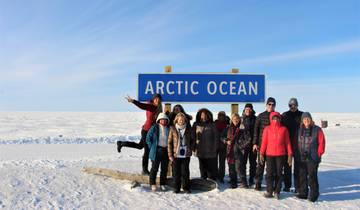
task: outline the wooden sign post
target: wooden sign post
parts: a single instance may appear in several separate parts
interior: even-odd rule
[[[169,115],[171,111],[171,103],[165,103],[164,112],[165,113],[169,116]],[[173,168],[172,162],[169,161],[168,167],[167,176],[172,176],[172,172]],[[164,73],[169,73],[169,75],[172,71],[172,67],[170,66],[165,66],[164,71],[166,72]]]
[[[231,104],[231,115],[234,113],[238,113],[239,108],[239,104]],[[239,73],[239,69],[235,68],[233,68],[231,72],[232,73],[234,74]]]

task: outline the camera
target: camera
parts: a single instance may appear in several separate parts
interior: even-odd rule
[[[179,151],[178,157],[183,158],[187,157],[186,156],[186,146],[180,146]]]
[[[307,151],[305,151],[301,153],[301,161],[304,161],[302,162],[307,161],[309,160],[309,152]]]

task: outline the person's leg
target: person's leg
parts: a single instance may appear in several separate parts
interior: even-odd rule
[[[156,178],[157,174],[161,161],[160,157],[159,159],[158,150],[156,156],[155,160],[152,161],[152,166],[150,172],[149,179],[150,185],[156,185]]]
[[[216,157],[214,158],[208,158],[207,161],[206,166],[208,173],[209,178],[216,181],[218,176],[218,169],[217,164],[216,160],[217,161]]]
[[[167,148],[160,148],[161,154],[161,164],[160,181],[160,185],[166,185],[167,175],[169,159],[168,158]]]
[[[207,171],[205,169],[205,160],[202,158],[198,158],[199,162],[199,165],[200,175],[202,179],[207,179],[208,175],[207,177]]]
[[[318,163],[316,163],[309,161],[311,162],[308,162],[307,166],[309,177],[309,183],[310,189],[309,200],[313,202],[314,202],[318,199],[319,195],[319,186],[317,173],[318,171]]]
[[[300,165],[299,160],[294,159],[294,171],[293,175],[294,181],[295,192],[299,192],[300,183],[298,182],[300,182],[299,179],[299,166],[300,168],[299,163]]]
[[[283,167],[284,175],[284,188],[283,190],[287,192],[289,192],[292,184],[292,167],[287,164],[284,164],[284,169]]]
[[[150,149],[146,143],[146,139],[147,131],[143,130],[142,131],[142,135],[141,142],[139,144],[141,143],[143,145],[144,151],[142,159],[142,165],[143,173],[145,174],[149,173],[148,168],[149,155]]]
[[[250,149],[249,153],[248,151],[249,156],[248,157],[250,165],[249,176],[249,185],[253,185],[254,184],[254,180],[256,172],[256,163],[257,165],[256,160],[257,155],[256,151],[255,153]]]
[[[261,164],[260,157],[259,153],[257,156],[258,156],[257,166],[256,171],[256,175],[255,177],[256,181],[255,185],[256,183],[255,189],[257,190],[261,190],[261,185],[263,177],[265,165],[265,163],[263,164]],[[265,155],[265,159],[267,158]]]
[[[178,193],[179,191],[180,193],[181,183],[181,159],[177,158],[175,158],[173,164],[173,172],[174,188],[174,192]]]
[[[190,174],[189,167],[190,161],[190,157],[187,157],[182,160],[181,168],[182,182],[182,186],[184,191],[190,192]]]
[[[247,154],[246,151],[242,150],[237,152],[239,153],[239,157],[237,161],[237,166],[239,169],[239,175],[242,187],[247,187],[246,171]]]
[[[225,174],[225,170],[226,154],[226,146],[224,146],[220,148],[218,158],[219,158],[218,162],[219,160],[219,172],[218,172],[219,174],[218,179],[221,181],[223,181]],[[222,144],[221,142],[220,144]]]
[[[307,166],[306,162],[301,162],[303,161],[299,162],[299,192],[298,197],[302,199],[306,199],[308,195],[308,180],[307,176],[308,176],[307,170]]]
[[[267,157],[266,162],[266,187],[267,193],[269,196],[272,195],[274,188],[273,189],[274,181],[274,173],[276,169],[275,157]]]
[[[286,156],[275,157],[276,169],[276,180],[275,193],[279,194],[280,193],[283,180],[283,170],[285,163]]]
[[[236,188],[237,186],[237,175],[236,168],[235,164],[230,164],[229,162],[228,166],[229,170],[230,183],[232,188]]]

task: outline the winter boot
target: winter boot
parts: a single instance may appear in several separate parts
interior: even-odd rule
[[[255,185],[255,188],[254,189],[258,191],[261,191],[261,183],[257,182]]]
[[[152,192],[156,192],[157,188],[156,185],[151,185],[151,188]]]
[[[160,190],[164,192],[165,191],[167,191],[167,189],[165,185],[160,185]]]
[[[279,200],[280,198],[280,194],[278,193],[274,193],[274,195],[275,199]]]
[[[267,198],[273,198],[273,196],[274,198],[273,193],[267,192],[265,194],[264,192],[264,197]]]
[[[117,141],[117,150],[119,154],[121,151],[122,145],[123,147],[122,141]]]

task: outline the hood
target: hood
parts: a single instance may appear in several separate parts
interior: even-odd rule
[[[205,112],[207,116],[209,121],[207,122],[213,122],[213,116],[211,112],[207,109],[205,108],[203,108],[199,110],[196,115],[196,122],[198,123],[202,121],[200,121],[201,115],[202,114],[200,113]]]
[[[160,122],[159,121],[159,120],[164,119],[166,119],[169,124],[169,119],[167,115],[165,113],[161,112],[161,114],[160,112],[157,118],[156,123]]]
[[[271,119],[275,116],[278,116],[280,119],[281,121],[281,116],[279,112],[271,112],[270,115],[269,119],[270,117],[270,124],[273,125],[279,125],[280,123],[281,122],[276,123],[274,123],[276,122]]]

